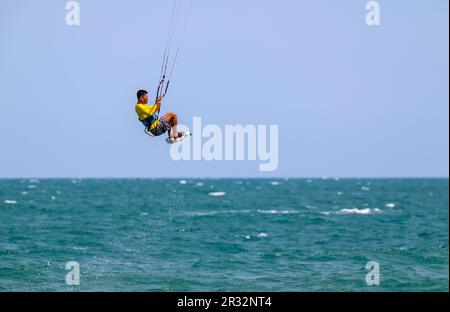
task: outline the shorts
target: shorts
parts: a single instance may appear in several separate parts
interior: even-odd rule
[[[165,133],[170,130],[170,126],[168,125],[163,117],[162,116],[159,120],[159,124],[156,127],[149,131],[152,135],[157,136],[163,135]]]

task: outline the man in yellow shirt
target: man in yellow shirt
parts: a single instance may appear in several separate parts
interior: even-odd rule
[[[145,90],[139,90],[137,93],[138,102],[135,107],[136,112],[139,116],[139,120],[143,123],[146,128],[146,131],[150,133],[154,136],[160,136],[167,132],[168,132],[168,136],[167,143],[174,143],[180,140],[184,137],[191,134],[187,132],[177,132],[176,128],[178,123],[177,115],[174,113],[167,113],[160,118],[159,119],[159,114],[161,105],[162,97],[159,97],[154,105],[148,105],[148,92]]]

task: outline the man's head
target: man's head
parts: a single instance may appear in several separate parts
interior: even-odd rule
[[[138,102],[143,104],[147,104],[148,102],[148,92],[145,90],[139,90],[137,93]]]

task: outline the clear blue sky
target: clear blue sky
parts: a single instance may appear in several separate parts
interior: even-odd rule
[[[177,112],[181,120],[191,125],[193,116],[201,116],[204,123],[224,124],[278,124],[280,128],[279,169],[271,173],[259,173],[258,162],[245,161],[193,162],[172,162],[164,139],[152,139],[145,136],[134,112],[135,92],[144,87],[153,93],[158,79],[171,3],[166,0],[133,0],[129,1],[81,0],[81,27],[68,27],[65,23],[65,0],[1,0],[0,5],[0,177],[253,177],[294,176],[384,177],[449,176],[449,56],[448,43],[449,5],[448,0],[381,0],[381,27],[368,27],[365,23],[365,0],[196,0],[171,92],[163,109]]]

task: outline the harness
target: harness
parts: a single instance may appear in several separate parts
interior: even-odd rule
[[[154,137],[154,136],[151,132],[151,126],[157,121],[159,116],[159,112],[155,112],[153,115],[149,116],[142,120],[139,119],[140,122],[144,125],[145,129],[146,130],[144,130],[147,135]]]

